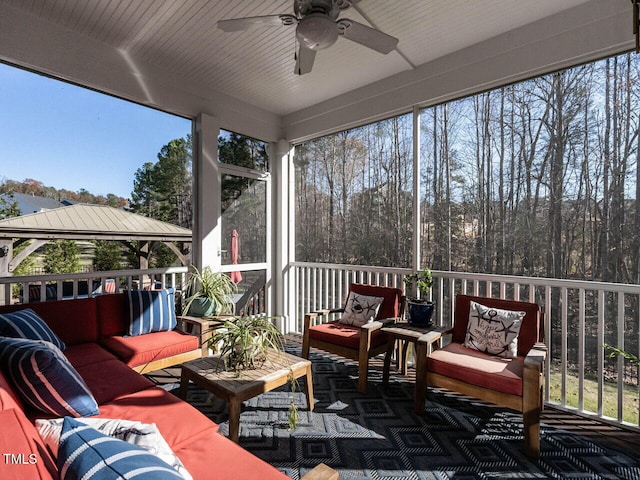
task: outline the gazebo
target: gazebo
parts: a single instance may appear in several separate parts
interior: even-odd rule
[[[102,240],[119,241],[138,254],[141,269],[147,269],[149,246],[151,242],[161,242],[174,252],[183,266],[189,264],[188,249],[183,246],[190,243],[192,236],[191,230],[108,206],[100,205],[77,204],[69,206],[7,219],[0,221],[0,276],[10,276],[15,268],[29,255],[50,241],[63,239],[78,240]],[[14,246],[29,239],[35,240],[15,256],[13,254]],[[143,242],[134,246],[132,241]]]

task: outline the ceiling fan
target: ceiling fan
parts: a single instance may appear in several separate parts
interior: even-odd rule
[[[237,18],[217,21],[217,27],[226,32],[240,31],[253,27],[296,26],[296,37],[299,43],[299,47],[296,57],[295,73],[301,75],[308,73],[312,70],[317,50],[325,49],[333,45],[340,36],[384,54],[394,51],[399,39],[347,18],[338,19],[341,12],[361,0],[294,0],[294,14],[284,14]]]

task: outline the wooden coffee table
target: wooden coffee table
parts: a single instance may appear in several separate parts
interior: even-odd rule
[[[274,389],[287,383],[292,375],[296,379],[305,376],[307,407],[311,412],[314,407],[311,361],[287,353],[270,350],[265,361],[260,368],[238,372],[225,370],[223,360],[216,356],[209,356],[183,363],[179,393],[180,398],[186,399],[189,380],[212,393],[217,397],[225,400],[229,406],[229,438],[235,442],[239,443],[239,423],[242,402]]]

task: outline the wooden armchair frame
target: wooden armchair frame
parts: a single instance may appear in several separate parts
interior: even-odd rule
[[[425,409],[426,391],[428,386],[440,387],[454,391],[520,412],[523,416],[525,454],[531,458],[538,458],[540,451],[540,414],[543,408],[544,372],[547,348],[543,341],[543,316],[538,306],[537,318],[528,318],[529,312],[524,320],[536,322],[538,326],[537,340],[531,347],[523,356],[522,395],[516,395],[502,392],[429,371],[428,364],[429,358],[436,349],[442,348],[445,337],[453,337],[454,329],[436,329],[423,335],[418,339],[416,349],[416,379],[414,401],[414,410],[419,414],[423,414]],[[491,299],[483,297],[473,297],[464,295],[460,302],[468,302],[472,300],[490,307],[513,310],[519,310],[526,302]],[[459,299],[456,298],[456,309],[459,305]],[[466,329],[466,319],[460,319],[464,324]]]
[[[373,334],[383,327],[394,323],[403,316],[404,311],[405,299],[400,289],[393,289],[389,287],[382,287],[354,284],[349,288],[355,287],[359,289],[358,293],[365,295],[366,287],[371,287],[375,289],[388,288],[395,291],[398,315],[394,317],[385,318],[368,323],[359,328],[359,341],[358,348],[350,348],[344,345],[314,338],[310,334],[311,329],[320,319],[320,323],[327,323],[330,315],[344,313],[344,308],[322,310],[306,313],[304,317],[302,354],[303,358],[308,359],[311,346],[347,358],[358,361],[358,391],[366,394],[369,359],[382,353],[386,353],[387,347],[386,340],[375,345],[373,341]],[[353,329],[358,327],[349,327]]]

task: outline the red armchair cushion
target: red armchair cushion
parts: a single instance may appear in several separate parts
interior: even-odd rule
[[[96,343],[85,343],[69,347],[63,352],[65,356],[76,369],[81,366],[93,364],[111,360],[118,360],[115,356]]]
[[[539,341],[539,334],[541,326],[541,310],[539,305],[532,303],[483,297],[463,295],[457,295],[455,301],[454,320],[452,342],[464,344],[469,316],[470,306],[470,302],[474,301],[483,305],[490,307],[508,310],[524,311],[525,315],[522,324],[518,338],[518,354],[524,356],[530,351],[534,344]]]
[[[520,356],[515,358],[509,359],[486,354],[463,346],[459,343],[452,343],[433,352],[427,359],[427,371],[462,381],[470,384],[513,395],[522,396],[523,373],[524,357]]]
[[[383,297],[384,299],[377,316],[377,320],[398,317],[400,313],[400,300],[402,296],[402,290],[397,288],[379,286],[364,284],[351,284],[348,290],[362,295],[378,297]]]
[[[198,349],[200,348],[198,337],[190,335],[177,331],[167,331],[163,332],[155,332],[148,334],[132,337],[116,336],[102,339],[100,343],[113,353],[130,367],[134,367],[146,364],[159,359],[165,358]]]
[[[335,321],[317,325],[309,328],[309,337],[316,340],[331,343],[355,350],[359,350],[361,328],[349,325],[345,325]],[[372,331],[371,347],[376,347],[386,343],[386,336],[380,329]]]

